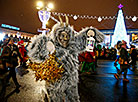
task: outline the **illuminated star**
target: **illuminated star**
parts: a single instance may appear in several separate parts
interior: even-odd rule
[[[121,4],[117,7],[121,9],[123,6],[122,4]]]

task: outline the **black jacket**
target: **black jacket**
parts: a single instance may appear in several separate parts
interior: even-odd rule
[[[1,57],[2,57],[2,60],[12,64],[15,66],[19,65],[18,64],[18,56],[22,61],[22,58],[18,48],[15,44],[11,45],[10,44],[6,46],[4,46]]]
[[[128,52],[125,48],[121,48],[120,53],[121,60],[122,58],[124,61],[125,63],[125,61],[129,62],[129,57]]]

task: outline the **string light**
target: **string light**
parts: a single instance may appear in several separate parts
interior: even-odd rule
[[[132,19],[133,22],[134,20],[134,23],[137,19],[137,17],[135,15]]]
[[[72,17],[74,18],[72,19],[77,20],[78,17],[76,15]]]
[[[103,16],[99,17],[101,16],[96,16],[84,15],[70,14],[60,13],[56,12],[52,12],[51,11],[52,15],[56,16],[60,16],[58,15],[63,16],[68,15],[66,16],[71,17],[75,20],[79,19],[77,18],[82,19],[94,19],[92,20],[97,19],[99,23],[100,22],[103,20],[113,20],[118,18],[115,16]],[[138,18],[137,16],[132,16],[134,17],[130,16],[124,16],[126,17],[124,18],[129,20],[130,19],[135,22]]]
[[[102,18],[100,17],[98,17],[98,21],[101,22],[102,20]]]

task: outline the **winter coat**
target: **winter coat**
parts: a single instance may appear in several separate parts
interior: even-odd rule
[[[2,60],[11,64],[13,64],[13,65],[15,68],[18,64],[18,56],[22,61],[21,53],[20,55],[18,47],[14,44],[12,45],[10,45],[4,46],[1,57],[2,57]]]

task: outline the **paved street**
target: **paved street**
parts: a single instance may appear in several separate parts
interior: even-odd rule
[[[81,102],[138,102],[138,70],[134,71],[128,70],[128,74],[127,76],[129,80],[129,83],[123,83],[123,79],[122,81],[123,75],[118,82],[114,77],[114,73],[116,73],[116,69],[113,65],[113,61],[104,60],[99,60],[98,63],[99,64],[97,70],[98,74],[96,75],[88,75],[82,76],[82,80],[80,84],[79,91],[81,98]]]
[[[80,97],[80,101],[83,102],[138,102],[138,69],[135,71],[128,70],[128,74],[127,76],[129,80],[129,83],[123,83],[122,78],[118,81],[113,77],[114,73],[116,73],[116,69],[113,65],[113,61],[109,60],[98,60],[98,64],[97,73],[96,75],[80,75],[79,91]],[[41,101],[43,97],[41,94],[41,91],[44,87],[44,82],[35,82],[34,78],[34,74],[32,71],[28,71],[30,72],[22,77],[18,75],[17,76],[19,83],[23,86],[20,88],[20,92],[17,93],[17,92],[13,83],[11,79],[10,84],[11,85],[6,88],[5,99],[7,100],[1,99],[1,102],[7,101],[8,102],[43,102]]]

